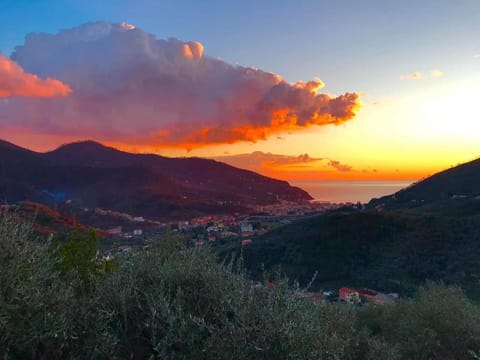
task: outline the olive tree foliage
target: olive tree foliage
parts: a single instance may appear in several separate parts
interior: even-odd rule
[[[58,261],[52,257],[50,247],[39,238],[35,237],[32,228],[32,224],[22,221],[14,215],[0,215],[0,349],[11,356],[15,355],[19,358],[60,357],[70,352],[74,348],[80,345],[84,331],[83,327],[88,319],[88,309],[83,302],[75,296],[73,285],[63,281],[58,268]]]
[[[400,351],[402,358],[409,359],[473,359],[476,354],[480,354],[480,310],[478,306],[471,302],[460,288],[454,287],[446,287],[441,284],[429,283],[419,289],[413,298],[400,301],[394,305],[370,309],[364,309],[364,313],[359,316],[360,324],[369,326],[375,336],[381,336],[387,343],[394,344]]]
[[[460,289],[431,284],[420,289],[414,298],[401,300],[392,305],[359,307],[341,303],[325,304],[311,302],[298,295],[304,290],[280,276],[273,288],[253,283],[236,260],[221,265],[210,249],[189,249],[177,233],[150,240],[150,246],[145,250],[117,256],[115,266],[107,265],[96,250],[98,241],[94,233],[74,232],[66,243],[54,245],[43,242],[32,234],[32,224],[26,224],[13,216],[0,216],[0,357],[8,359],[126,359],[436,359],[471,359],[480,354],[479,307],[470,302]]]

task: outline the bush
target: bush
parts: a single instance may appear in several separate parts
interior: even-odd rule
[[[414,298],[400,301],[392,305],[383,307],[367,307],[361,310],[358,317],[359,327],[364,327],[372,337],[386,341],[393,348],[397,349],[403,359],[472,359],[472,354],[480,352],[480,313],[479,308],[468,300],[461,289],[454,287],[446,287],[441,284],[428,283],[425,287],[421,287]]]
[[[453,287],[431,284],[420,288],[416,296],[412,299],[403,301],[394,306],[386,307],[381,320],[382,335],[390,342],[398,343],[405,358],[418,359],[472,359],[471,352],[480,352],[480,313],[478,307],[473,305],[466,297],[461,289]]]
[[[96,277],[99,273],[97,254],[98,250],[98,240],[95,231],[93,230],[86,234],[77,228],[73,232],[67,242],[58,249],[59,269],[62,275],[66,276],[78,281],[78,286],[77,291],[82,292],[92,292],[96,283]]]
[[[0,216],[0,355],[2,350],[14,358],[58,358],[75,353],[75,349],[80,349],[82,345],[82,339],[88,329],[87,325],[90,319],[88,315],[88,304],[75,296],[72,286],[62,280],[47,245],[33,236],[31,224],[25,224],[14,216]]]
[[[344,304],[315,304],[298,296],[300,289],[281,279],[274,288],[254,285],[235,262],[221,266],[209,249],[188,249],[178,236],[169,235],[153,242],[147,251],[117,257],[116,265],[108,271],[99,259],[94,246],[95,236],[75,234],[64,247],[54,248],[32,236],[31,227],[15,218],[2,216],[0,223],[0,354],[3,358],[76,359],[154,358],[169,359],[468,359],[480,353],[480,321],[479,308],[468,301],[460,289],[431,284],[419,290],[416,297],[385,306],[352,307]]]

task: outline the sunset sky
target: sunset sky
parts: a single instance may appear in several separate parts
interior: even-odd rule
[[[480,0],[445,0],[283,1],[279,0],[205,1],[112,0],[94,1],[1,0],[0,5],[0,138],[34,150],[45,151],[71,141],[90,139],[134,152],[154,152],[162,155],[210,157],[271,176],[291,180],[335,180],[374,179],[416,180],[445,168],[480,157]]]

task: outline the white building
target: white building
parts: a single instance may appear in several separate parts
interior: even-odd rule
[[[249,232],[253,232],[253,225],[250,223],[243,223],[239,226],[241,226],[241,231],[242,233]]]

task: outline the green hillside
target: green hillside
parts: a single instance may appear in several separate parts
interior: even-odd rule
[[[480,218],[476,217],[460,218],[425,215],[411,215],[394,212],[369,211],[334,212],[279,228],[261,237],[256,238],[251,246],[242,248],[245,263],[254,276],[260,276],[263,267],[271,272],[281,266],[281,271],[293,279],[306,283],[318,272],[315,283],[318,287],[349,285],[362,286],[408,294],[417,286],[428,280],[442,281],[451,284],[460,284],[472,294],[480,294]],[[222,257],[230,251],[239,251],[239,248],[221,249]]]
[[[345,209],[324,214],[320,216],[284,226],[255,239],[252,245],[241,250],[246,264],[254,276],[259,276],[263,268],[270,272],[279,268],[291,278],[306,284],[318,271],[315,284],[320,287],[348,285],[362,286],[408,294],[416,287],[428,280],[442,281],[448,284],[459,284],[473,296],[480,296],[480,159],[442,172],[392,195],[371,201],[365,210]],[[238,247],[220,249],[221,256],[240,251]]]

